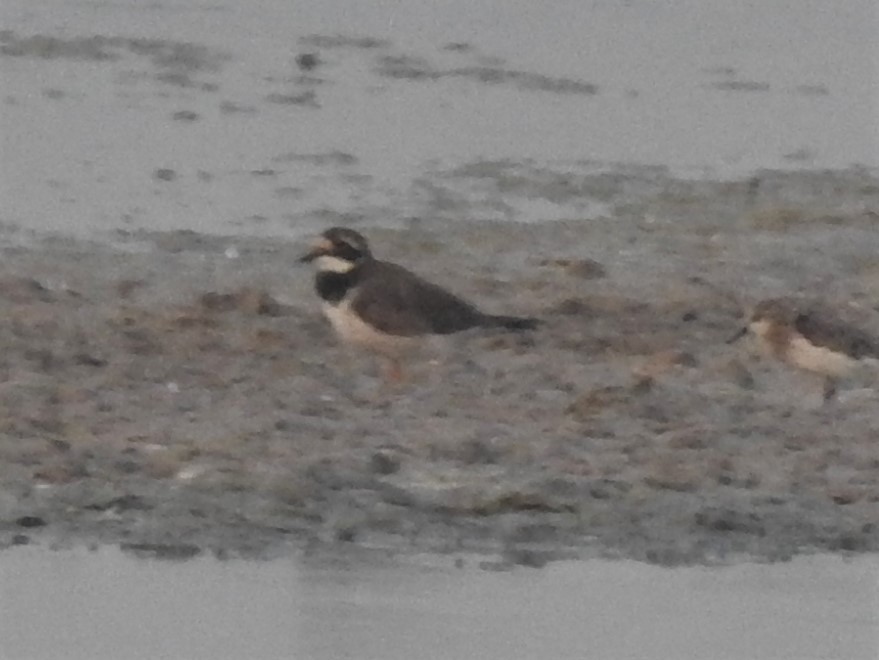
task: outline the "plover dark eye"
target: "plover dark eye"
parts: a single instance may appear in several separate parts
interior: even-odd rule
[[[368,244],[366,240],[362,235],[355,231],[350,229],[339,227],[334,227],[323,233],[324,238],[331,243],[334,256],[351,261],[356,261],[364,256],[368,256],[370,252]]]
[[[362,246],[346,240],[343,240],[334,242],[333,247],[333,251],[334,255],[351,262],[355,262],[364,256],[365,252]]]

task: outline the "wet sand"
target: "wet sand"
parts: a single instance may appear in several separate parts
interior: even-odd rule
[[[747,343],[727,345],[748,303],[769,295],[808,293],[857,308],[869,320],[879,315],[879,178],[865,170],[790,173],[768,172],[741,182],[686,181],[649,169],[588,176],[571,184],[608,203],[605,216],[536,224],[411,221],[407,229],[365,229],[379,256],[403,263],[493,312],[538,316],[545,324],[533,334],[470,334],[451,341],[436,362],[414,361],[407,384],[391,392],[381,387],[370,358],[341,350],[319,313],[310,270],[295,263],[304,248],[302,241],[210,236],[189,232],[120,232],[103,242],[5,232],[0,281],[0,544],[116,544],[140,554],[183,557],[199,554],[259,556],[365,547],[397,552],[495,552],[507,563],[537,565],[562,557],[625,557],[663,564],[730,562],[744,557],[781,561],[801,552],[875,552],[879,547],[875,513],[879,499],[879,396],[872,382],[843,383],[838,401],[821,406],[821,381],[756,356]],[[483,185],[494,183],[508,199],[522,185],[533,196],[547,184],[537,176],[509,179],[509,164],[482,163],[468,171]]]

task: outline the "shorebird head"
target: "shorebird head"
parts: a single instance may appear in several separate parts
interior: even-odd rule
[[[793,326],[798,316],[798,311],[791,301],[783,299],[766,299],[755,305],[749,312],[743,325],[728,339],[726,343],[733,343],[750,332],[759,337],[764,338],[771,334],[777,334],[780,329]]]
[[[782,337],[786,337],[794,331],[802,314],[800,307],[795,300],[787,298],[774,298],[761,301],[752,309],[748,322],[748,329],[755,335],[763,339],[774,338],[777,343]]]
[[[362,235],[354,230],[342,227],[333,227],[323,232],[320,237],[313,245],[311,250],[301,258],[302,262],[315,262],[318,270],[345,273],[350,271],[356,266],[372,258],[368,243]]]

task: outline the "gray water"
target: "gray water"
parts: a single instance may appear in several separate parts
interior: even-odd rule
[[[0,20],[17,40],[39,35],[58,39],[67,46],[51,57],[35,46],[19,57],[3,56],[1,222],[31,229],[86,233],[116,229],[191,229],[205,232],[286,235],[331,214],[378,223],[431,215],[437,189],[451,199],[471,192],[452,177],[436,181],[437,173],[482,160],[500,160],[567,173],[613,169],[621,164],[658,165],[692,176],[737,177],[761,168],[792,169],[879,165],[879,108],[877,104],[877,12],[875,0],[769,0],[758,3],[688,0],[671,3],[567,0],[538,5],[529,0],[424,1],[179,0],[147,3],[140,0],[3,0]],[[383,58],[401,58],[435,72],[480,69],[595,85],[595,94],[524,88],[515,79],[491,83],[473,76],[393,77],[381,73]],[[124,45],[107,46],[103,59],[76,40],[91,37],[158,40],[183,55],[162,59]],[[528,205],[508,200],[514,219],[528,221],[583,216],[583,208],[564,203]],[[299,52],[317,52],[323,62],[304,83],[293,60]],[[376,46],[315,46],[308,36],[375,39]],[[304,94],[309,103],[271,101]],[[158,169],[172,172],[173,180],[155,179]]]
[[[448,557],[417,558],[401,563],[318,566],[286,559],[261,562],[221,561],[206,557],[180,562],[137,559],[112,548],[56,552],[25,547],[0,552],[0,657],[7,659],[90,659],[183,658],[435,659],[569,658],[703,660],[874,660],[879,650],[879,557],[866,555],[849,561],[835,556],[804,556],[783,564],[743,564],[722,568],[664,568],[626,561],[557,562],[542,569],[480,570],[475,559],[458,569]]]

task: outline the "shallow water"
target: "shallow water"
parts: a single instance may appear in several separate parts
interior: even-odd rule
[[[536,10],[533,2],[350,2],[323,4],[284,0],[144,3],[132,0],[53,0],[42,3],[8,0],[3,5],[4,26],[17,40],[43,34],[69,45],[88,37],[158,40],[181,49],[207,47],[207,63],[164,59],[118,45],[102,57],[75,48],[52,57],[35,47],[24,56],[4,56],[2,222],[30,229],[85,233],[118,228],[189,229],[207,232],[284,235],[328,214],[380,223],[397,218],[430,216],[435,192],[454,187],[440,201],[469,193],[457,180],[434,181],[436,172],[484,159],[531,163],[563,172],[614,168],[614,162],[659,165],[702,176],[736,176],[761,168],[818,168],[879,163],[879,124],[876,120],[875,4],[870,0],[790,3],[782,0],[743,5],[714,0],[669,3],[566,0]],[[506,199],[515,220],[583,216],[580,206],[531,207]],[[300,40],[310,36],[371,38],[379,45],[318,47]],[[293,61],[298,52],[317,51],[323,62],[304,84]],[[381,72],[382,57],[416,64],[397,78]],[[596,85],[596,93],[568,93],[552,87],[558,81]],[[522,88],[516,74],[544,76],[549,89]],[[417,76],[421,64],[430,73],[470,70],[472,75]],[[501,82],[479,79],[474,70],[494,72]],[[344,160],[312,158],[343,153]]]
[[[662,568],[634,562],[558,562],[540,570],[485,571],[474,567],[454,568],[452,559],[442,557],[396,564],[317,567],[287,559],[262,562],[222,561],[206,557],[180,562],[136,559],[115,549],[60,551],[23,547],[0,552],[0,635],[3,658],[295,658],[578,658],[771,659],[873,659],[879,649],[879,556],[864,556],[850,561],[834,556],[801,557],[784,564],[744,564],[723,568]]]

